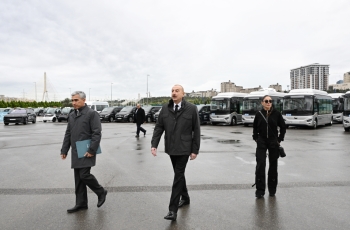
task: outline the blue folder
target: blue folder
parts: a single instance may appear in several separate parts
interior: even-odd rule
[[[83,158],[86,152],[88,151],[91,141],[90,139],[86,140],[78,141],[77,140],[76,145],[78,156],[78,158]],[[96,154],[100,154],[101,153],[101,149],[100,146],[99,146],[96,152]]]

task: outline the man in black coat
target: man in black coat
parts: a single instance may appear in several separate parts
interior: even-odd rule
[[[139,137],[140,130],[144,133],[144,137],[146,134],[146,130],[142,127],[141,126],[145,121],[145,113],[144,109],[141,108],[140,104],[137,104],[137,105],[136,109],[134,113],[134,117],[133,122],[136,123],[137,127],[136,136],[134,137]]]
[[[105,201],[107,192],[98,182],[94,176],[90,172],[92,166],[95,166],[96,162],[96,152],[100,144],[101,136],[101,124],[99,114],[90,108],[85,104],[86,94],[81,91],[72,92],[72,103],[75,111],[70,113],[61,151],[61,159],[66,159],[69,150],[71,147],[71,166],[74,170],[75,183],[76,205],[72,208],[67,210],[68,213],[71,213],[88,208],[87,189],[87,185],[98,197],[97,207],[101,207]],[[78,158],[76,143],[78,141],[88,140],[92,140],[88,149],[83,158]]]
[[[189,158],[192,160],[196,159],[200,146],[200,123],[198,111],[196,106],[184,100],[184,88],[180,85],[174,85],[172,89],[172,99],[168,102],[170,103],[163,106],[158,118],[154,131],[151,143],[151,152],[155,157],[157,154],[157,148],[163,132],[165,131],[164,142],[165,140],[165,151],[170,157],[175,175],[174,178],[168,213],[164,218],[170,220],[176,220],[178,208],[190,204],[190,198],[187,189],[185,175],[186,166]]]

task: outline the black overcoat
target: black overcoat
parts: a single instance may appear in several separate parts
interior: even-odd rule
[[[82,168],[95,166],[96,162],[96,151],[100,144],[102,128],[100,118],[98,113],[85,105],[80,111],[78,117],[75,111],[70,113],[69,115],[67,127],[65,134],[61,151],[62,154],[68,154],[69,149],[71,148],[71,168]],[[88,152],[95,155],[94,157],[88,157],[78,158],[77,151],[75,143],[78,141],[86,140],[91,138],[91,143]]]
[[[176,116],[173,108],[174,104],[173,100],[169,100],[169,104],[163,105],[162,109],[159,115],[154,131],[151,143],[152,147],[157,148],[162,135],[165,130],[164,142],[165,140],[165,152],[171,155],[189,155],[192,153],[198,154],[200,146],[200,125],[198,111],[197,106],[194,105],[182,99],[181,106]]]
[[[145,113],[144,109],[140,107],[140,109],[136,109],[134,113],[134,123],[141,124],[143,124],[145,121]],[[136,112],[137,110],[137,114]]]

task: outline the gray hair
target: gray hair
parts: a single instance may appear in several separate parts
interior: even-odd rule
[[[82,99],[86,99],[86,94],[82,91],[74,91],[71,95],[71,96],[80,95],[78,96]]]

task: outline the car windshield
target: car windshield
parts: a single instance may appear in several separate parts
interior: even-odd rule
[[[56,110],[55,108],[51,108],[47,110],[46,113],[50,114],[54,114]]]
[[[69,113],[71,109],[72,108],[63,108],[62,111],[64,113]]]
[[[103,109],[102,112],[112,112],[114,108],[112,107],[107,107]]]
[[[14,110],[10,113],[13,114],[25,114],[26,112],[27,111],[23,109],[21,110]]]
[[[35,112],[41,111],[40,110],[39,108],[35,108],[34,111]]]
[[[153,108],[151,107],[145,107],[143,108],[145,112],[146,113],[147,113]]]
[[[125,107],[119,112],[130,112],[131,111],[133,107]]]

